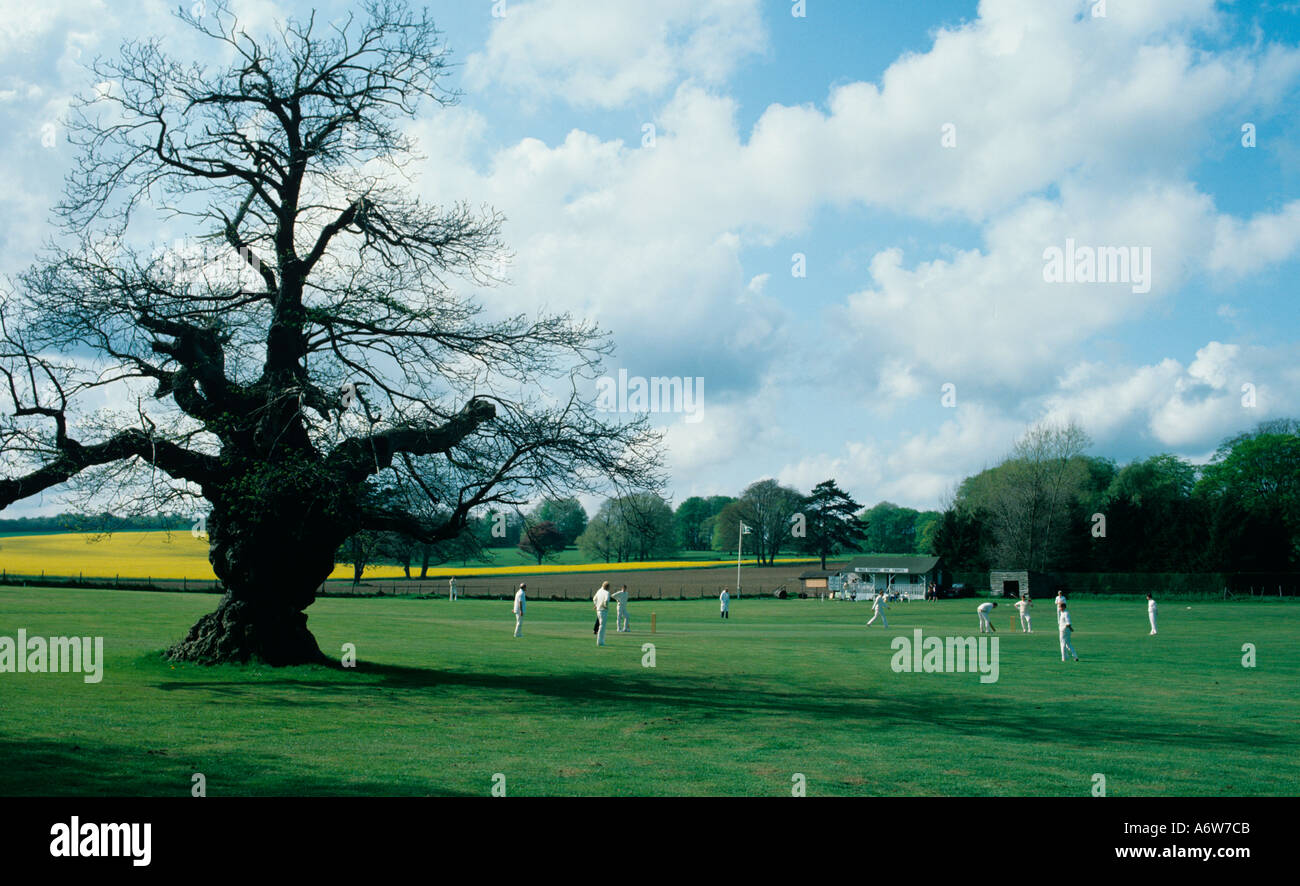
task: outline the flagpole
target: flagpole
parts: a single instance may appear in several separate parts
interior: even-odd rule
[[[741,553],[743,546],[743,538],[744,526],[743,521],[739,521],[738,532],[737,570],[737,599],[740,595],[740,587],[741,579],[740,575],[741,565]]]

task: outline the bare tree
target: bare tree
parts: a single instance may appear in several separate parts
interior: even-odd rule
[[[766,479],[750,484],[738,499],[734,512],[736,518],[750,528],[758,563],[772,565],[783,546],[793,546],[792,521],[804,501],[803,495],[793,488],[782,486],[774,480]]]
[[[1000,466],[994,484],[974,503],[989,510],[994,541],[995,560],[1003,566],[1045,570],[1051,566],[1061,549],[1063,531],[1071,503],[1077,496],[1085,472],[1078,459],[1092,442],[1077,424],[1071,422],[1063,425],[1041,424],[1030,428],[1015,445],[1008,459]]]
[[[78,477],[96,494],[164,504],[180,497],[207,501],[211,564],[227,591],[216,611],[200,620],[170,654],[183,660],[295,663],[322,659],[305,614],[343,541],[359,531],[397,531],[431,544],[459,536],[474,508],[521,505],[541,495],[660,485],[658,440],[643,420],[609,423],[577,395],[580,380],[595,377],[612,344],[596,326],[562,315],[494,317],[456,286],[491,285],[502,250],[499,214],[461,204],[429,205],[403,186],[414,148],[400,127],[425,101],[444,106],[457,98],[443,87],[448,54],[432,21],[399,2],[379,1],[335,24],[290,19],[260,38],[247,33],[224,4],[211,3],[204,18],[179,15],[222,54],[216,69],[174,60],[156,40],[128,41],[117,59],[94,64],[96,91],[75,105],[69,136],[80,155],[56,211],[63,236],[0,300],[0,404],[10,407],[0,427],[3,454],[0,508]],[[139,229],[158,217],[189,227],[203,251],[222,250],[238,262],[222,269],[143,249]],[[367,490],[381,481],[423,495],[433,507],[424,513],[374,502]],[[97,414],[86,403],[106,390],[132,391],[135,413]]]

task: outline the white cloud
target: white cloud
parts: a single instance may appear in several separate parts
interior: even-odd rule
[[[1217,219],[1214,245],[1207,264],[1210,270],[1244,274],[1252,273],[1264,266],[1286,260],[1300,248],[1300,199],[1288,203],[1276,212],[1268,213],[1262,212],[1247,221],[1227,216]]]
[[[467,61],[467,80],[476,91],[498,85],[528,98],[561,99],[576,106],[613,108],[634,100],[658,97],[688,78],[714,85],[725,80],[741,60],[764,49],[765,41],[758,0],[658,0],[654,3],[611,3],[606,0],[510,0],[504,17],[496,18],[484,51],[472,54]]]
[[[1211,22],[1213,5],[1210,1],[1144,4],[1142,13],[1118,3],[1108,19],[1074,18],[1077,5],[1020,0],[984,0],[977,20],[958,28],[939,30],[929,52],[905,55],[888,68],[879,83],[853,82],[832,89],[827,110],[772,105],[761,118],[746,149],[767,171],[797,181],[802,191],[835,203],[861,202],[920,217],[956,214],[980,220],[1082,169],[1121,188],[1127,181],[1175,175],[1193,163],[1212,129],[1205,124],[1224,110],[1268,104],[1300,74],[1300,52],[1280,49],[1253,59],[1242,53],[1202,54],[1191,47],[1182,29],[1190,22]],[[956,147],[943,147],[940,129],[949,122],[956,127]]]
[[[777,476],[780,482],[805,490],[831,477],[866,505],[888,500],[907,507],[930,508],[937,506],[963,478],[1003,459],[1025,425],[977,401],[966,401],[952,410],[951,417],[941,422],[931,431],[908,427],[891,439],[882,434],[844,441],[837,454],[818,453],[782,467]]]
[[[1295,348],[1249,348],[1212,341],[1196,351],[1194,360],[1186,366],[1171,357],[1154,364],[1129,369],[1092,361],[1075,364],[1059,380],[1057,389],[1043,398],[1042,417],[1052,422],[1076,421],[1102,446],[1124,436],[1143,438],[1173,449],[1212,448],[1224,436],[1264,419],[1300,410],[1300,388],[1294,384],[1300,374],[1295,367]],[[1247,405],[1242,386],[1248,384],[1255,386],[1255,406]]]

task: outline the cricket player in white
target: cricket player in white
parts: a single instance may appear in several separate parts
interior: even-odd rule
[[[888,627],[887,618],[884,611],[889,607],[884,592],[879,592],[873,599],[872,603],[873,609],[873,616],[867,623],[868,626],[875,622],[877,617],[881,618],[883,627]]]
[[[990,620],[991,610],[998,604],[995,602],[986,602],[981,604],[977,608],[977,612],[979,616],[980,632],[997,632]]]
[[[526,602],[526,584],[520,583],[514,599],[513,611],[516,617],[514,636],[517,638],[522,636],[522,622],[525,616]]]
[[[1147,608],[1151,630],[1149,635],[1157,635],[1157,605],[1151,594],[1147,594]]]
[[[725,619],[729,619],[729,604],[730,596],[727,589],[725,587],[720,594],[720,618]]]
[[[1067,650],[1075,661],[1080,661],[1071,643],[1072,627],[1071,619],[1065,603],[1061,602],[1058,608],[1058,626],[1060,634],[1061,654],[1061,660],[1065,662]]]
[[[616,601],[616,632],[629,632],[629,622],[627,612],[627,608],[628,592],[625,584],[618,591],[611,593],[611,597]]]
[[[597,633],[597,646],[605,646],[606,611],[611,597],[608,581],[604,581],[601,586],[594,594],[593,599],[598,624]]]
[[[1058,592],[1054,600],[1054,606],[1059,610],[1060,606],[1067,603],[1066,597],[1062,591],[1058,589]]]
[[[458,599],[458,596],[455,578],[454,577],[449,580],[449,600],[454,601]]]
[[[1028,633],[1032,631],[1031,617],[1029,611],[1032,605],[1031,599],[1026,596],[1023,597],[1014,604],[1019,612],[1019,619],[1022,631]]]

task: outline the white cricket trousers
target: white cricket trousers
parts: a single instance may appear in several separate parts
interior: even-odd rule
[[[522,633],[522,628],[523,614],[520,613],[516,613],[516,623],[514,633],[514,637],[521,637]]]
[[[1157,634],[1157,617],[1155,612],[1149,612],[1149,618],[1151,629],[1150,634],[1153,635]]]
[[[1027,613],[1021,614],[1021,620],[1022,630],[1025,632],[1032,632],[1031,616]]]
[[[627,609],[625,604],[620,603],[617,607],[616,631],[621,632],[629,632],[629,622],[627,614]]]
[[[980,626],[979,629],[981,633],[987,632],[991,632],[991,624],[987,615],[983,612],[979,612],[979,622]]]
[[[1073,658],[1077,659],[1077,655],[1071,642],[1071,637],[1072,629],[1068,629],[1060,630],[1061,660],[1065,662],[1067,653]]]
[[[596,614],[598,622],[597,641],[598,646],[605,646],[606,610],[598,610]]]
[[[878,616],[882,621],[882,626],[888,627],[887,619],[882,608],[874,611],[872,618],[867,623],[867,625],[872,625]]]

